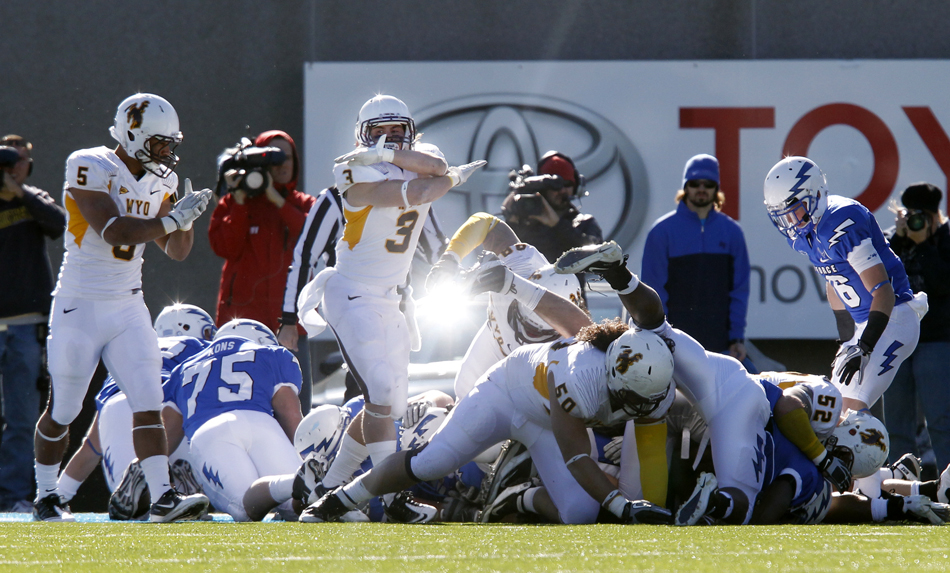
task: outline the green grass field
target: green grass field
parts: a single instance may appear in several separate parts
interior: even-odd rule
[[[586,526],[464,525],[454,524],[432,525],[258,523],[254,524],[190,523],[163,525],[116,523],[7,523],[0,525],[0,570],[57,572],[90,571],[106,572],[249,571],[330,571],[334,572],[373,571],[493,571],[516,572],[555,571],[681,571],[727,573],[747,571],[888,571],[950,571],[950,528],[921,526],[803,526],[674,528],[670,527],[600,525]]]

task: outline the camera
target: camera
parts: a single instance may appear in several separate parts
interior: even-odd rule
[[[912,231],[920,231],[927,225],[929,217],[927,215],[924,211],[913,209],[905,210],[904,214],[906,221],[907,228]]]
[[[510,202],[506,202],[507,206],[502,208],[505,215],[523,219],[533,215],[540,215],[544,208],[541,192],[549,190],[557,191],[565,187],[565,180],[555,175],[534,175],[529,166],[525,165],[520,171],[513,171],[509,173],[509,190],[514,193]]]
[[[249,198],[261,195],[266,189],[268,176],[266,169],[273,166],[282,164],[286,159],[286,153],[277,147],[257,147],[247,138],[243,138],[235,147],[226,149],[218,158],[218,178],[216,188],[216,194],[222,195],[237,189],[243,189]],[[232,187],[227,184],[226,174],[236,178],[237,183]]]

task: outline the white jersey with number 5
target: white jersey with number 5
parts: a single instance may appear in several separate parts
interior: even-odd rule
[[[410,181],[419,177],[416,173],[402,169],[390,163],[383,162],[368,166],[336,164],[333,170],[336,185],[343,198],[345,225],[343,235],[336,247],[337,271],[345,277],[362,283],[380,286],[391,286],[403,284],[409,272],[413,256],[428,213],[430,204],[407,207],[354,207],[346,201],[346,191],[355,184],[388,181]],[[436,145],[415,144],[415,150],[444,158]]]
[[[105,147],[75,151],[67,158],[64,191],[64,203],[67,213],[67,229],[64,235],[66,250],[54,295],[69,296],[92,299],[107,299],[131,294],[142,286],[141,271],[145,244],[126,246],[112,246],[107,243],[90,227],[69,190],[70,188],[107,193],[117,206],[121,216],[149,219],[157,216],[163,202],[177,191],[178,177],[174,172],[164,180],[148,172],[138,180],[113,151]]]

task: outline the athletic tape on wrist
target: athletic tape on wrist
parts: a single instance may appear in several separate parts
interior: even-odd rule
[[[405,208],[410,206],[407,193],[409,182],[408,180],[404,181],[401,187],[401,193]]]
[[[632,293],[640,284],[640,279],[635,273],[631,273],[632,277],[626,289],[621,290],[617,291],[619,294],[624,295]]]
[[[542,287],[513,273],[511,288],[509,290],[509,294],[523,306],[532,311],[536,309],[546,290]]]
[[[160,219],[163,225],[166,235],[178,230],[178,225],[173,218],[166,216]]]
[[[119,217],[111,217],[104,226],[100,234],[100,237],[105,241],[104,233],[117,219]]]

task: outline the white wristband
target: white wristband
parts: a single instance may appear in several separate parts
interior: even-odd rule
[[[386,148],[383,148],[380,152],[380,158],[382,162],[387,162],[392,163],[394,160],[394,150]]]
[[[628,285],[625,289],[618,291],[617,290],[618,294],[624,295],[632,293],[639,285],[640,281],[639,277],[636,274],[632,273],[632,278]]]
[[[411,206],[408,198],[407,193],[409,181],[407,180],[402,183],[401,189],[401,193],[404,204],[407,208]]]
[[[534,312],[546,290],[542,287],[513,273],[511,288],[508,293],[523,306]]]
[[[614,490],[607,496],[602,504],[604,508],[617,517],[621,517],[622,515],[623,509],[627,501],[619,490]]]
[[[170,217],[166,216],[161,218],[160,221],[162,222],[166,235],[178,230],[178,226],[174,219]]]

